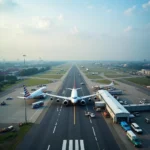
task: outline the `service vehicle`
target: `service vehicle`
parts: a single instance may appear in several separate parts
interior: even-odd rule
[[[97,112],[101,112],[103,110],[100,108],[96,108],[95,111]]]
[[[107,104],[103,101],[95,101],[95,108],[104,108],[106,105]]]
[[[79,84],[83,85],[86,84],[82,82]]]
[[[142,130],[137,123],[131,123],[131,128],[138,133],[142,133]]]
[[[130,126],[126,123],[128,122],[122,121],[121,120],[120,124],[122,128],[126,131],[127,131],[131,130]]]
[[[90,117],[93,118],[95,117],[95,114],[94,113],[90,113]]]
[[[5,105],[7,104],[3,101],[3,102],[0,103],[0,105],[4,106]]]
[[[148,125],[150,123],[150,119],[149,118],[145,118],[145,121]]]
[[[127,101],[124,101],[124,105],[127,105],[128,104]]]
[[[91,112],[85,112],[85,116],[90,116]]]
[[[135,147],[141,147],[142,145],[141,141],[140,141],[134,133],[130,130],[131,131],[127,131],[127,134],[126,134],[129,140],[133,143]]]
[[[33,109],[41,107],[45,104],[44,103],[43,101],[37,101],[39,102],[32,103],[32,107]]]
[[[124,104],[124,103],[121,99],[119,102],[120,104]]]
[[[106,110],[105,112],[104,110],[103,115],[105,118],[109,118],[110,116],[110,115]]]
[[[12,100],[13,98],[12,97],[8,97],[8,98],[5,99],[7,100]]]
[[[36,91],[36,89],[31,89],[31,91]]]
[[[139,117],[141,115],[139,114],[141,113],[137,112],[132,113],[135,115],[133,116]]]

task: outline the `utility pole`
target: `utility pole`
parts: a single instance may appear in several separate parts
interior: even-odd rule
[[[25,109],[25,123],[27,123],[27,118],[26,105],[26,99],[24,97]],[[25,59],[26,55],[23,55],[24,59],[24,70],[25,68]]]

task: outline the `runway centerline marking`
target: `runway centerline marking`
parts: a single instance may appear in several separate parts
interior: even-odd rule
[[[49,144],[47,150],[49,150],[50,149],[50,145]]]
[[[94,128],[92,126],[94,136],[96,136]]]
[[[90,118],[90,123],[92,123],[92,121],[90,117],[89,120]]]
[[[76,122],[76,118],[75,109],[75,104],[74,107],[74,126]]]
[[[56,125],[53,130],[53,133],[55,133]]]

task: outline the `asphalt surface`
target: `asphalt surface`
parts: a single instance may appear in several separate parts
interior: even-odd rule
[[[17,150],[118,150],[119,148],[113,136],[101,114],[96,114],[96,118],[89,118],[85,116],[85,111],[94,112],[93,107],[93,102],[87,102],[87,106],[82,106],[78,104],[74,106],[72,105],[67,106],[62,105],[62,102],[57,103],[54,99],[47,112],[42,120],[40,124],[35,124],[31,129],[26,135],[21,143],[18,145]],[[76,67],[73,67],[68,74],[61,89],[59,90],[58,94],[61,95],[70,96],[71,92],[70,90],[66,90],[66,88],[72,88],[74,83],[74,77],[75,79],[75,83],[77,88],[81,87],[80,83],[84,81],[82,77],[83,76],[79,76],[79,72]],[[78,90],[78,95],[81,96],[90,94],[86,86],[87,85],[82,85],[82,90]]]

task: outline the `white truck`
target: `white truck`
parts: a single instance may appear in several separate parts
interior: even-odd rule
[[[95,104],[95,108],[104,108],[106,105],[104,101],[96,101]]]

